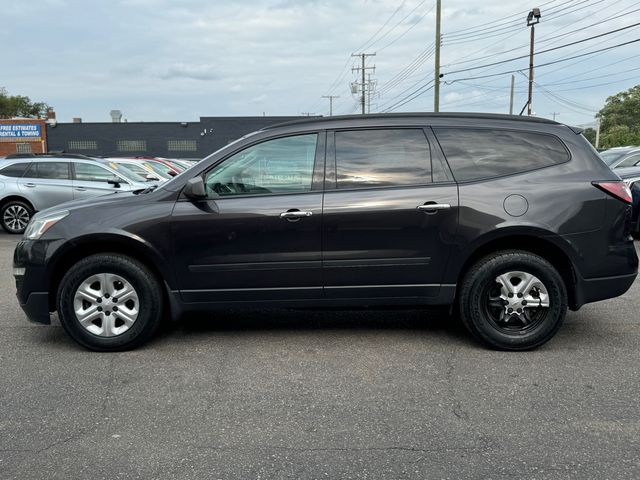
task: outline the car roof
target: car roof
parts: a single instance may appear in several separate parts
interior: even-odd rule
[[[260,131],[267,131],[281,127],[301,125],[310,125],[327,123],[331,122],[346,123],[350,123],[373,119],[394,121],[406,119],[422,119],[426,120],[445,119],[453,119],[466,120],[470,119],[487,120],[501,120],[558,125],[564,125],[562,124],[545,118],[502,114],[480,113],[448,112],[442,113],[416,112],[414,113],[392,113],[360,114],[323,117],[312,117],[280,123],[265,127]]]

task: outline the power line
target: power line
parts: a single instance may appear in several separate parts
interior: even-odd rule
[[[558,46],[535,52],[537,55],[557,50],[595,39],[635,27],[640,26],[640,22],[639,22],[596,35]],[[447,75],[464,72],[476,69],[499,65],[521,59],[528,58],[530,55],[523,55],[511,58],[482,65],[474,66],[468,68],[456,70],[447,73]]]

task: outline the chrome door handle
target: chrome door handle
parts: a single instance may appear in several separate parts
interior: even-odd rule
[[[24,183],[25,187],[33,188],[36,187],[36,184],[32,183]]]
[[[451,208],[451,204],[449,204],[430,203],[432,204],[425,204],[417,206],[416,208],[421,211],[433,211],[446,210]]]
[[[292,211],[288,211],[280,213],[280,218],[287,219],[297,219],[306,217],[310,217],[313,213],[310,211],[303,211],[296,210]]]

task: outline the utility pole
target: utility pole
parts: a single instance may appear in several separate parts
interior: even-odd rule
[[[553,117],[554,122],[556,120],[556,116],[560,115],[560,113],[556,112],[551,112],[551,114]]]
[[[371,79],[371,74],[370,72],[367,76],[367,113],[371,113],[371,98],[373,94],[376,83],[376,81]]]
[[[329,99],[330,111],[329,116],[332,116],[333,108],[333,99],[340,98],[340,96],[330,95],[323,95],[322,98],[326,98]]]
[[[527,26],[529,26],[531,30],[530,35],[530,50],[529,73],[528,96],[527,110],[528,116],[532,116],[532,92],[534,73],[534,51],[535,29],[535,25],[539,23],[541,15],[539,8],[534,8],[529,13],[527,19]]]
[[[440,59],[441,37],[441,0],[436,0],[436,22],[435,45],[435,62],[434,85],[434,112],[439,112],[440,81]]]
[[[511,77],[510,99],[509,110],[509,114],[512,115],[513,113],[514,93],[515,79],[515,75],[512,74]]]
[[[361,57],[361,67],[352,67],[352,71],[360,71],[361,75],[361,83],[359,83],[361,90],[361,96],[360,100],[361,108],[361,113],[365,115],[366,99],[366,85],[365,78],[366,70],[373,70],[375,73],[375,66],[371,67],[366,67],[366,58],[377,55],[375,54],[360,53],[358,54],[351,54],[352,57]],[[358,82],[355,82],[356,87],[358,86]]]
[[[600,136],[601,119],[599,118],[597,119],[596,134],[595,147],[596,149],[599,148]]]

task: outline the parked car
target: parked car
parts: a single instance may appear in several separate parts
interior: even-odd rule
[[[98,351],[129,349],[151,338],[165,313],[175,319],[188,312],[233,307],[308,307],[445,306],[458,313],[471,333],[490,347],[508,350],[527,350],[544,344],[559,330],[568,309],[624,294],[637,276],[638,260],[630,232],[631,195],[627,186],[601,160],[578,130],[546,119],[497,115],[447,114],[364,115],[310,119],[268,127],[222,148],[182,175],[138,194],[113,195],[55,208],[37,214],[14,252],[14,268],[19,302],[30,320],[46,324],[55,310],[65,331],[79,344]]]
[[[130,171],[136,174],[142,181],[153,182],[161,182],[171,178],[168,176],[164,176],[154,170],[150,165],[146,166],[141,162],[137,160],[125,158],[115,158],[104,158],[99,160],[100,162],[109,166],[117,170]]]
[[[176,165],[166,159],[155,157],[135,157],[136,160],[140,160],[148,163],[153,165],[155,170],[162,172],[170,177],[176,176],[183,171],[183,168]]]
[[[74,199],[82,199],[119,191],[127,191],[147,188],[148,186],[141,177],[126,176],[105,165],[100,165],[95,160],[76,158],[45,156],[14,158],[0,162],[0,223],[7,232],[16,234],[23,233],[34,213]]]
[[[629,147],[616,147],[600,152],[600,155],[608,166],[613,169],[616,168],[622,168],[640,165],[640,147],[627,146]]]

